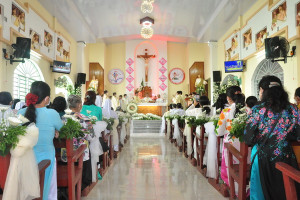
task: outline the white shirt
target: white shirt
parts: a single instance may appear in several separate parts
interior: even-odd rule
[[[99,95],[96,96],[95,104],[96,106],[101,107],[102,107],[102,97]]]

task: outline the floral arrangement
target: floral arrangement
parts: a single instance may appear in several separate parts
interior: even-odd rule
[[[0,107],[0,109],[2,113],[2,119],[0,125],[0,156],[4,156],[8,154],[11,148],[13,148],[14,149],[17,145],[19,141],[19,136],[27,134],[26,133],[26,129],[27,127],[23,125],[29,122],[29,120],[22,115],[18,115],[18,117],[10,117],[9,116],[7,120],[4,120],[4,114],[8,107]]]
[[[244,140],[244,131],[246,124],[246,122],[248,118],[248,116],[246,112],[246,108],[245,107],[241,109],[240,108],[241,113],[238,113],[234,119],[232,121],[231,130],[230,128],[229,138],[232,139],[238,138],[240,142],[243,142]]]
[[[189,116],[184,119],[187,119],[187,123],[190,127],[194,127],[201,126],[210,121],[210,118],[205,115],[205,113],[203,113],[203,114],[196,117],[194,116]]]
[[[127,112],[131,114],[135,114],[137,112],[138,108],[137,104],[133,102],[130,102],[127,106],[126,111],[127,109]]]
[[[103,118],[103,122],[104,120],[107,124],[106,130],[107,129],[108,130],[112,130],[112,127],[114,123],[114,118],[108,118],[110,119],[106,118]]]
[[[216,129],[218,124],[219,118],[219,114],[221,114],[217,112],[217,114],[211,117],[210,120],[212,122],[213,122],[215,128],[215,132],[217,135],[217,129]]]
[[[119,116],[118,120],[119,118],[119,126],[122,126],[122,123],[125,122],[124,118],[126,117],[123,116]]]
[[[223,84],[219,85],[218,83],[214,83],[213,88],[213,102],[215,103],[218,98],[220,94],[225,93],[226,93],[227,88],[231,86],[237,85],[238,87],[240,84],[241,80],[239,79],[235,76],[234,79],[229,79],[227,83],[228,84]]]
[[[72,115],[65,114],[63,117],[64,124],[60,131],[59,138],[62,139],[70,139],[84,137],[85,135],[85,133],[90,133],[88,132],[83,130],[81,125],[78,119],[74,118],[76,117]]]
[[[159,116],[154,114],[149,113],[145,114],[139,113],[135,113],[137,114],[133,114],[132,117],[133,120],[161,120],[163,119]]]

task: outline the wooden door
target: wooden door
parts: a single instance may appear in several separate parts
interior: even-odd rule
[[[101,94],[99,95],[103,94],[104,90],[104,70],[102,66],[98,63],[89,63],[89,81],[86,82],[86,89],[88,90],[90,82],[93,78],[94,75],[97,80],[98,78],[98,89],[96,93]]]
[[[201,78],[204,79],[204,62],[194,62],[194,64],[190,67],[189,72],[189,77],[190,83],[189,81],[190,87],[190,93],[194,92],[196,91],[195,84],[196,79],[199,74]]]

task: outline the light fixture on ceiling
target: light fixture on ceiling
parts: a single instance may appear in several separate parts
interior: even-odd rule
[[[148,39],[152,37],[153,35],[153,30],[151,26],[154,24],[154,19],[150,17],[146,16],[148,17],[145,17],[141,19],[140,20],[140,24],[144,25],[143,26],[141,30],[141,36],[146,39]]]
[[[141,32],[141,36],[146,39],[150,39],[153,35],[153,29],[150,27],[142,27]]]
[[[141,5],[141,11],[144,13],[151,13],[153,11],[153,7],[152,3],[147,2],[149,1],[144,1]]]

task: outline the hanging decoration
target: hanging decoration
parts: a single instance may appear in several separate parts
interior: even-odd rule
[[[153,35],[153,31],[154,32],[151,26],[154,24],[154,19],[150,17],[145,17],[141,19],[140,20],[140,24],[144,25],[143,26],[141,30],[141,36],[146,39],[150,39]]]

